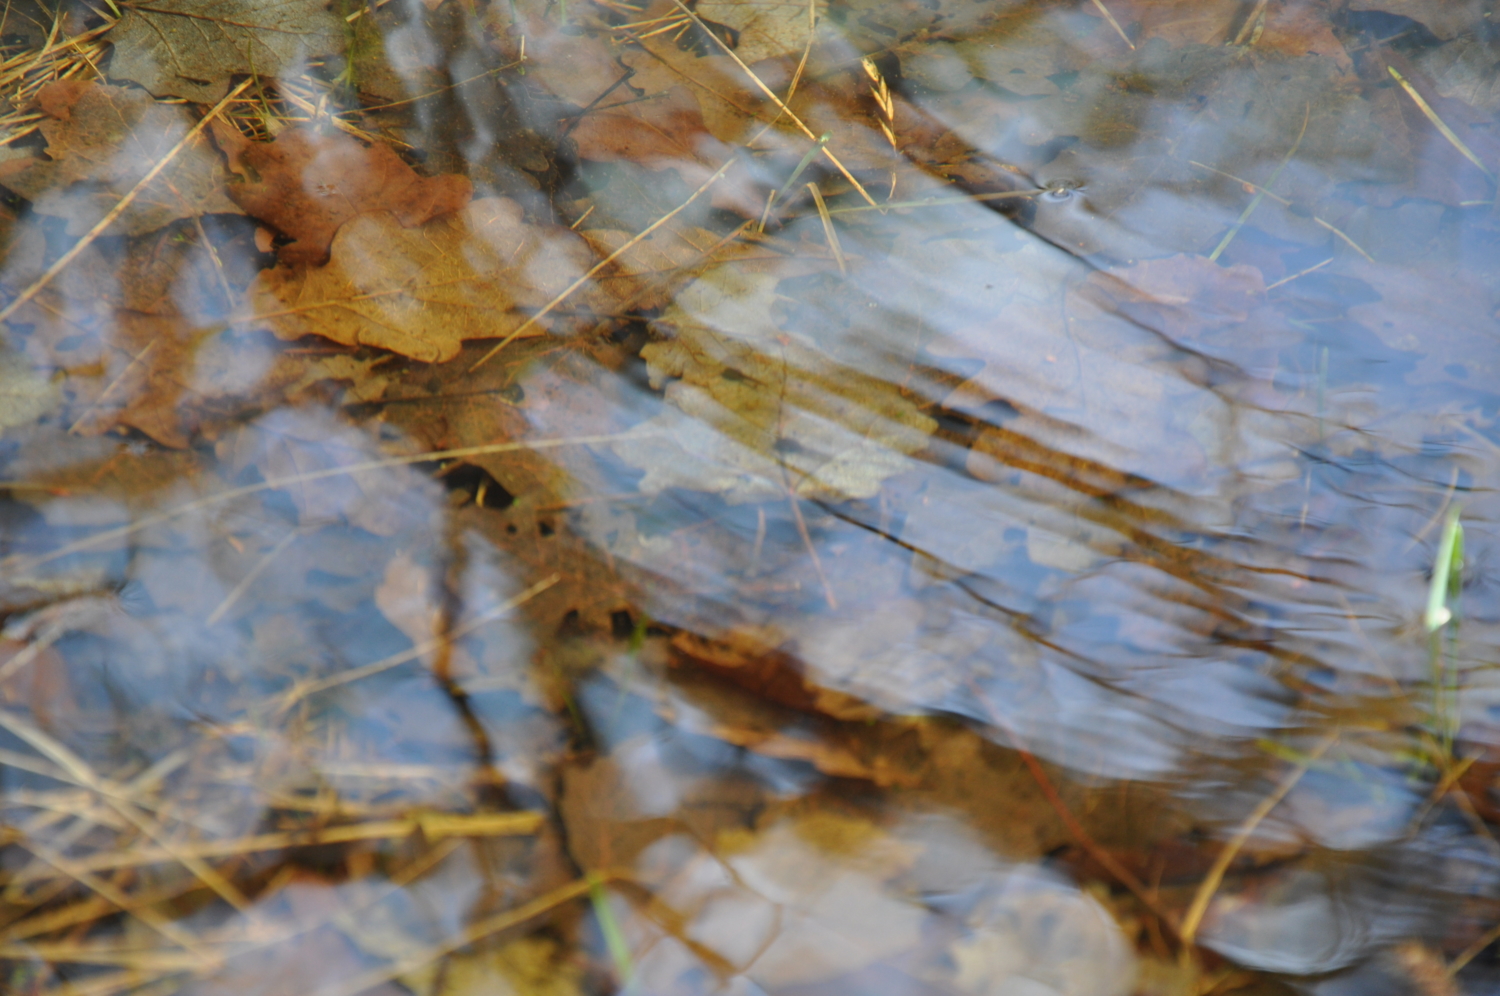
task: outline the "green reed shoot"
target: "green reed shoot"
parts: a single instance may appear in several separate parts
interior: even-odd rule
[[[1457,624],[1454,609],[1461,593],[1463,562],[1463,530],[1460,520],[1461,511],[1456,505],[1447,514],[1435,556],[1424,621],[1429,638],[1429,649],[1434,685],[1434,715],[1445,751],[1450,756],[1459,721],[1457,703],[1457,673],[1453,655]]]
[[[590,898],[594,913],[614,965],[621,986],[628,989],[634,973],[633,962],[629,946],[622,929],[609,903],[603,877],[596,872],[589,875]]]

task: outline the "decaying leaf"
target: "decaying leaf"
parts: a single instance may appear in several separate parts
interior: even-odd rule
[[[965,63],[968,74],[1013,94],[1029,97],[1050,96],[1060,93],[1060,87],[1049,78],[1058,74],[1061,45],[1057,36],[1035,20],[1021,24],[1001,24],[998,29],[963,39],[953,46],[954,53]]]
[[[675,290],[701,272],[730,258],[742,263],[755,256],[764,254],[740,241],[728,242],[714,232],[701,228],[680,229],[665,227],[622,252],[596,279],[601,286],[627,308],[645,310],[663,307],[671,301]],[[611,229],[592,229],[580,233],[599,256],[608,256],[635,238],[630,233]]]
[[[420,996],[492,996],[498,991],[530,994],[528,996],[580,996],[588,991],[584,981],[582,967],[555,938],[539,934],[507,941],[494,950],[484,949],[469,951],[444,961],[431,988],[426,990],[412,985],[410,976],[402,979]]]
[[[408,551],[401,551],[387,563],[382,581],[374,596],[375,604],[385,618],[417,646],[430,642],[442,631],[443,619],[440,597],[430,565],[421,564]]]
[[[649,494],[672,486],[719,493],[732,503],[767,500],[792,494],[814,500],[839,501],[874,496],[885,479],[909,467],[909,455],[922,447],[937,425],[892,384],[838,364],[822,352],[782,334],[770,320],[776,278],[718,268],[684,289],[660,322],[676,336],[643,349],[654,387],[665,386],[667,400],[675,407],[647,424],[661,433],[615,444],[615,451],[628,462],[647,471],[639,486]]]
[[[54,408],[58,399],[58,386],[42,376],[20,357],[0,347],[0,434],[6,429],[28,424]]]
[[[857,698],[810,682],[803,673],[801,662],[777,647],[777,634],[735,630],[715,642],[690,632],[678,633],[671,642],[680,662],[710,671],[769,700],[799,710],[823,714],[842,720],[869,720],[881,716],[880,710]]]
[[[1102,311],[1111,311],[1178,341],[1190,338],[1202,329],[1243,323],[1264,296],[1264,279],[1259,271],[1248,265],[1221,267],[1201,256],[1181,255],[1149,261],[1126,268],[1092,273],[1078,295]]]
[[[674,863],[674,874],[660,886],[664,903],[689,919],[691,934],[763,989],[777,991],[833,979],[898,957],[920,944],[926,912],[885,883],[917,862],[921,850],[861,818],[828,810],[784,819],[757,832],[725,831],[718,836],[717,856],[701,852]]]
[[[1135,991],[1135,955],[1115,919],[1095,899],[1037,869],[1022,867],[1007,876],[998,890],[970,914],[967,934],[952,945],[951,954],[957,968],[957,987],[974,996],[1005,996],[1017,992],[1043,992],[1074,996],[1120,996]]]
[[[1410,383],[1456,381],[1478,384],[1492,384],[1500,370],[1495,348],[1497,315],[1500,305],[1495,292],[1482,281],[1435,268],[1394,267],[1355,260],[1344,263],[1345,270],[1381,292],[1382,300],[1350,307],[1349,318],[1363,324],[1389,347],[1421,356],[1415,371],[1406,376]],[[1445,316],[1441,322],[1432,320],[1437,313]]]
[[[295,241],[279,250],[278,259],[288,264],[325,262],[336,230],[356,214],[389,211],[403,226],[412,227],[463,208],[472,199],[473,187],[467,178],[456,175],[421,177],[385,144],[364,145],[337,131],[303,127],[287,129],[269,143],[250,142],[232,125],[216,123],[214,134],[241,180],[228,186],[229,196],[248,214],[273,226]]]
[[[699,104],[686,87],[675,86],[645,101],[636,100],[628,90],[623,99],[592,109],[580,118],[571,135],[581,157],[598,161],[623,159],[658,168],[677,167],[700,160],[700,148],[708,137]]]
[[[1348,8],[1354,11],[1377,11],[1409,18],[1422,24],[1440,39],[1450,39],[1480,23],[1490,15],[1486,0],[1352,0]]]
[[[740,60],[750,65],[767,59],[799,54],[808,43],[811,17],[821,20],[827,13],[825,0],[815,0],[814,4],[792,3],[743,2],[739,0],[702,0],[693,9],[712,31],[714,27],[729,28],[727,40]],[[705,40],[714,52],[721,50]]]
[[[191,402],[203,400],[194,387],[195,356],[213,335],[173,317],[117,312],[107,343],[101,339],[90,342],[107,376],[76,382],[88,404],[74,422],[73,431],[91,435],[101,433],[122,424],[136,428],[166,446],[181,448],[188,446],[199,415]]]
[[[325,0],[155,0],[149,3],[121,3],[122,16],[108,34],[115,47],[109,75],[136,82],[158,97],[176,96],[207,104],[225,95],[233,74],[253,74],[269,78],[297,68],[313,56],[333,54],[341,49],[347,28]]]
[[[1475,37],[1463,37],[1423,54],[1417,61],[1426,74],[1431,77],[1435,88],[1442,96],[1461,100],[1476,109],[1494,115],[1500,108],[1500,53],[1491,45]]]
[[[33,203],[36,212],[66,218],[68,233],[80,236],[94,225],[183,138],[193,123],[187,108],[157,103],[140,90],[71,79],[47,86],[37,98],[50,119],[40,125],[47,142],[46,159],[15,159],[0,166],[0,183]],[[211,141],[200,134],[193,139],[131,204],[107,234],[138,235],[161,228],[173,220],[209,213],[241,213],[223,191],[228,175]]]
[[[262,272],[247,293],[251,308],[280,338],[292,339],[315,334],[343,344],[373,346],[429,363],[453,359],[464,340],[503,337],[526,321],[526,311],[545,305],[586,270],[592,257],[581,238],[559,226],[535,225],[524,220],[519,204],[504,198],[486,198],[417,229],[408,229],[391,213],[363,214],[340,229],[334,239],[330,263],[319,269],[280,267]],[[586,304],[589,295],[581,294],[570,303]]]

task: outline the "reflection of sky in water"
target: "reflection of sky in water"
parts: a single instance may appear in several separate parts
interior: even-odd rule
[[[1343,253],[1327,271],[1272,290],[1258,266],[1278,251],[1313,266],[1328,235],[1301,205],[1335,203],[1338,184],[1388,182],[1397,166],[1369,140],[1370,110],[1342,91],[1311,107],[1331,67],[1273,81],[1221,45],[1179,56],[1145,45],[1136,69],[1163,84],[1148,98],[1089,68],[1068,85],[1075,102],[1108,102],[1136,136],[1068,138],[1056,81],[981,114],[944,41],[909,68],[922,112],[1052,191],[1010,216],[970,201],[877,213],[846,198],[833,204],[845,276],[815,214],[774,226],[756,259],[702,272],[655,315],[647,368],[605,375],[589,416],[662,431],[545,458],[624,495],[552,510],[596,545],[589,555],[640,570],[650,621],[718,637],[744,630],[797,663],[812,684],[856,696],[895,716],[940,715],[1083,776],[1168,787],[1191,816],[1232,829],[1269,789],[1257,775],[1297,758],[1339,714],[1359,714],[1377,739],[1424,709],[1390,695],[1427,679],[1428,658],[1417,628],[1439,503],[1461,488],[1472,566],[1458,709],[1476,749],[1495,739],[1500,713],[1486,657],[1493,638],[1487,576],[1495,443],[1468,422],[1494,402],[1470,333],[1493,330],[1492,290],[1442,271],[1476,259],[1426,260],[1406,270]],[[772,807],[817,790],[830,770],[815,719],[760,712],[729,734],[723,704],[625,654],[592,656],[500,608],[539,579],[487,536],[456,531],[453,495],[423,466],[308,478],[416,445],[401,432],[311,400],[240,422],[208,442],[229,486],[298,479],[226,502],[193,477],[129,482],[127,499],[63,492],[6,522],[6,547],[47,549],[170,506],[201,505],[12,580],[64,600],[8,620],[5,637],[40,644],[14,687],[38,719],[76,709],[119,716],[118,725],[69,729],[69,749],[113,782],[158,764],[184,728],[214,747],[192,784],[207,808],[196,829],[223,838],[260,831],[268,812],[314,814],[327,795],[367,808],[464,805],[480,771],[493,797],[535,805],[574,733],[556,716],[575,709],[603,758],[565,777],[564,810],[600,806],[619,840],[568,843],[603,868],[619,862],[687,925],[674,935],[615,897],[645,990],[761,993],[869,972],[868,986],[896,992],[943,958],[972,996],[1123,994],[1134,958],[1109,909],[1050,866],[1002,854],[952,817],[895,807],[888,826]],[[1319,848],[1236,882],[1208,907],[1203,944],[1242,965],[1295,974],[1342,970],[1392,940],[1438,929],[1454,893],[1494,894],[1493,857],[1442,848],[1468,830],[1426,817],[1425,788],[1396,769],[1397,744],[1339,746],[1318,762],[1258,831],[1266,850]],[[395,887],[292,883],[245,915],[262,929],[313,932],[332,922],[353,947],[324,967],[330,985],[374,956],[453,937],[506,877],[458,850],[434,875]],[[50,321],[93,328],[93,337],[3,353],[8,430],[59,404],[56,385],[11,370],[96,363],[110,382],[138,361],[128,285],[100,258],[62,276]],[[623,229],[639,230],[709,175],[705,163],[580,164],[567,189]],[[1415,261],[1416,236],[1471,222],[1406,205],[1349,205],[1340,222],[1385,261]],[[274,366],[269,343],[234,333],[199,355],[185,386],[202,398],[245,396]],[[759,205],[803,148],[774,135],[779,154],[748,157],[682,221],[706,225],[726,206]],[[1277,190],[1218,266],[1198,256],[1242,211],[1247,191],[1215,168],[1262,180],[1282,158],[1307,106],[1308,134]],[[107,457],[108,444],[74,437],[64,446],[6,450],[8,477],[42,477]],[[411,25],[385,39],[397,73],[416,81],[443,51]],[[190,275],[163,292],[189,322],[210,323],[225,312]],[[518,409],[542,437],[577,435],[574,411],[532,403]],[[411,665],[434,666],[441,631],[485,616],[443,659],[462,696]],[[281,735],[272,721],[339,715],[339,736],[315,743]],[[778,403],[735,408],[694,363]],[[462,155],[488,161],[496,134],[474,108]],[[906,176],[900,198],[956,197],[953,185]],[[5,265],[7,287],[29,283],[35,261],[17,248]],[[557,395],[546,370],[518,373],[514,387]],[[267,758],[280,780],[249,785],[242,773]],[[1210,98],[1182,84],[1194,72],[1218,80]],[[1045,20],[1064,48],[1075,14]],[[193,992],[237,992],[233,971]],[[67,669],[72,688],[46,684],[42,666]],[[6,767],[8,785],[52,784]],[[298,967],[297,986],[316,986],[318,969]],[[1487,253],[1480,232],[1455,244]]]

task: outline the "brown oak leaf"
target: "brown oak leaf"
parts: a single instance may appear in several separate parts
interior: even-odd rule
[[[43,87],[36,102],[49,117],[38,126],[47,141],[46,158],[14,158],[0,166],[0,184],[31,201],[38,213],[66,218],[68,234],[81,235],[96,223],[182,139],[193,123],[186,107],[160,104],[140,90],[91,82],[65,81]],[[224,184],[228,176],[212,143],[201,134],[188,143],[137,197],[106,234],[141,235],[161,228],[175,220],[210,213],[240,213],[240,209],[224,195]]]
[[[251,307],[279,337],[289,340],[315,334],[345,345],[374,346],[429,363],[453,359],[465,339],[504,337],[526,321],[526,310],[542,307],[589,268],[593,257],[581,237],[561,227],[525,222],[519,205],[505,198],[485,198],[416,230],[405,228],[391,212],[361,215],[336,233],[328,265],[320,268],[279,267],[261,272],[247,294]],[[569,300],[572,307],[588,307],[595,298],[608,307],[609,303],[596,289],[582,291]],[[546,330],[538,324],[532,334],[541,335]]]
[[[251,142],[232,126],[215,122],[215,137],[229,158],[231,170],[244,179],[228,186],[229,195],[246,213],[277,228],[295,241],[279,250],[279,261],[289,264],[321,264],[327,260],[334,235],[345,222],[361,213],[389,211],[403,227],[415,227],[439,216],[460,210],[472,199],[473,187],[467,178],[454,174],[423,178],[384,144],[365,145],[346,135],[307,127],[288,128],[269,143]]]

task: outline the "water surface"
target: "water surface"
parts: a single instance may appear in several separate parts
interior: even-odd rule
[[[101,13],[15,8],[6,23],[16,101],[0,163],[6,200],[0,410],[0,790],[4,799],[3,986],[16,993],[544,993],[1053,995],[1483,993],[1496,988],[1500,712],[1491,562],[1497,447],[1496,37],[1484,3],[1002,2],[410,2],[347,7],[176,3]]]

